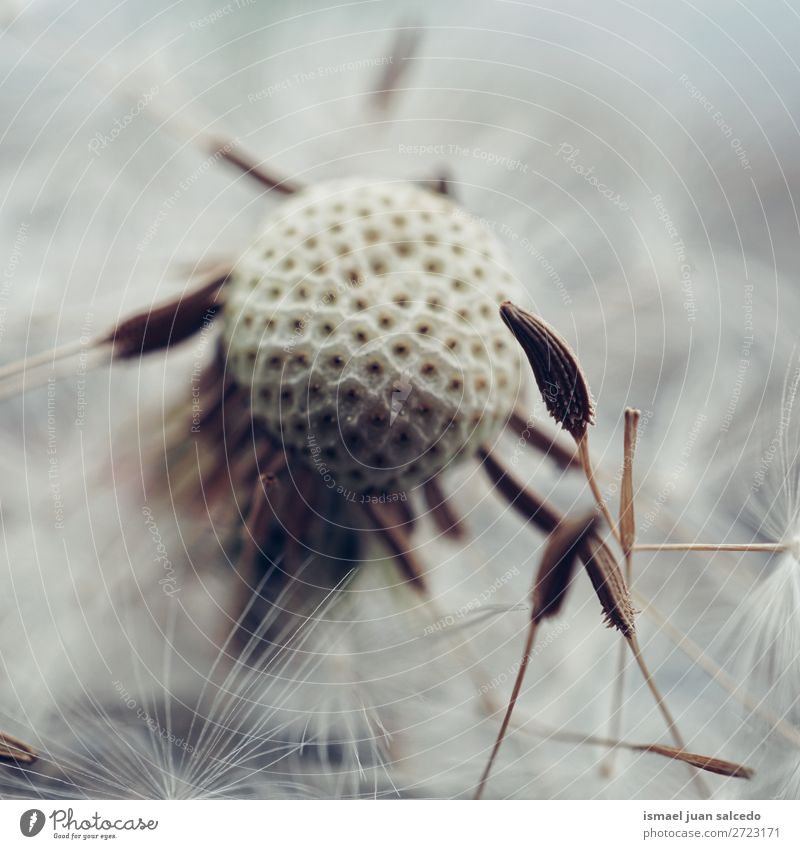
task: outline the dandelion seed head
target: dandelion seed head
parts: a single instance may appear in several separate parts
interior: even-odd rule
[[[350,179],[323,183],[296,195],[266,221],[260,237],[241,259],[228,283],[224,333],[231,370],[238,383],[251,389],[252,412],[276,440],[330,467],[338,480],[356,489],[425,480],[445,467],[454,457],[491,436],[512,410],[520,385],[520,360],[497,315],[497,305],[518,290],[502,248],[492,233],[446,198],[408,183]]]

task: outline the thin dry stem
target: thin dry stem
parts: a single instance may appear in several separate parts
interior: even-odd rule
[[[534,642],[538,625],[537,621],[531,618],[528,628],[525,645],[517,674],[507,708],[499,732],[488,760],[481,776],[474,797],[475,801],[481,799],[493,766],[509,726],[524,679]]]
[[[650,690],[663,717],[677,748],[681,750],[686,749],[685,743],[674,718],[652,676],[642,654],[636,635],[632,634],[626,639],[647,685]],[[699,775],[692,771],[692,780],[699,793],[705,798],[709,798],[710,794],[706,785]]]
[[[550,536],[539,566],[532,590],[532,604],[531,617],[521,660],[510,699],[492,751],[485,767],[475,794],[476,800],[481,798],[492,769],[508,729],[530,659],[538,623],[557,614],[562,607],[574,570],[582,544],[593,529],[598,516],[593,512],[577,519],[564,519]]]
[[[206,145],[212,156],[221,158],[238,168],[247,176],[252,178],[267,188],[283,194],[289,195],[301,190],[302,186],[286,178],[280,177],[268,171],[262,163],[257,163],[254,158],[245,153],[238,143],[229,139],[223,139],[214,135],[207,138]]]
[[[667,544],[638,544],[633,547],[633,551],[683,551],[706,552],[755,552],[776,553],[788,550],[789,546],[784,543],[725,544],[703,543],[669,543]]]
[[[628,407],[625,411],[625,421],[623,451],[623,466],[620,490],[619,527],[621,545],[625,559],[625,577],[628,587],[632,587],[633,571],[633,547],[635,543],[635,509],[633,487],[633,466],[640,411]],[[628,661],[625,644],[619,643],[617,668],[609,727],[609,735],[615,739],[621,737],[623,721],[625,681]],[[611,777],[614,772],[616,748],[612,748],[602,769],[606,777]]]
[[[393,101],[402,80],[418,54],[422,31],[416,26],[407,24],[396,28],[391,53],[392,61],[384,66],[375,88],[374,95],[375,106],[382,111],[386,111],[393,105]]]
[[[625,412],[623,467],[620,490],[620,502],[619,523],[620,541],[626,560],[626,577],[630,585],[632,572],[631,563],[633,548],[635,541],[635,520],[633,474],[633,468],[640,411],[628,407]]]
[[[752,768],[725,760],[689,752],[660,744],[643,744],[632,747],[636,750],[658,754],[676,759],[702,770],[714,773],[722,776],[749,779],[755,774]]]
[[[588,437],[588,432],[577,441],[579,455],[589,486],[594,498],[614,537],[619,541],[620,539],[620,533],[598,486],[590,457]]]

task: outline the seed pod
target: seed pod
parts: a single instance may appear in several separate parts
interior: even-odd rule
[[[596,512],[592,512],[575,519],[564,519],[550,536],[541,560],[532,595],[533,599],[532,618],[537,623],[558,613],[562,606],[576,566],[581,546],[595,526],[598,518]]]
[[[578,441],[584,437],[588,426],[594,423],[594,405],[586,379],[575,354],[561,335],[540,318],[526,310],[507,301],[500,306],[501,317],[513,334],[526,354],[548,411],[558,423]]]

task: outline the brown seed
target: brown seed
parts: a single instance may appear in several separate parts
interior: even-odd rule
[[[132,316],[118,324],[103,341],[112,344],[114,356],[118,358],[126,358],[166,348],[184,340],[200,330],[205,322],[213,316],[222,304],[220,291],[227,278],[227,271],[219,275],[213,275],[211,280],[186,294]]]
[[[541,559],[532,594],[532,618],[537,623],[558,613],[562,606],[576,566],[581,546],[595,527],[598,517],[594,510],[585,515],[574,519],[567,518],[561,521],[555,530],[551,533]]]
[[[553,418],[578,441],[583,438],[589,425],[594,424],[594,405],[586,379],[575,354],[561,335],[540,318],[506,300],[500,307],[501,317],[521,346],[527,356],[546,406]]]
[[[610,549],[597,533],[590,533],[582,546],[582,557],[585,567],[602,607],[608,626],[616,628],[627,638],[635,634],[635,626],[634,611],[629,591],[617,561]]]

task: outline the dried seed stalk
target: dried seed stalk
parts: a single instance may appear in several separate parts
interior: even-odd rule
[[[408,23],[396,28],[391,53],[392,61],[383,68],[379,78],[376,82],[376,88],[373,95],[375,106],[382,111],[387,111],[392,104],[403,77],[418,55],[422,32],[417,26]]]
[[[753,552],[776,553],[788,550],[789,546],[784,543],[723,544],[689,543],[666,543],[664,544],[638,544],[633,547],[633,551],[671,551],[718,552]]]
[[[301,190],[302,186],[294,182],[269,172],[263,165],[256,162],[254,158],[247,154],[239,147],[238,142],[227,139],[220,139],[215,136],[210,136],[205,144],[212,157],[221,158],[238,168],[247,176],[251,177],[267,188],[283,194],[289,195]]]
[[[728,777],[748,779],[752,778],[754,774],[754,769],[725,760],[693,753],[680,749],[659,744],[643,744],[634,746],[635,750],[657,754],[676,759],[702,770]]]
[[[185,339],[202,328],[207,318],[212,316],[221,305],[218,294],[228,276],[228,269],[217,268],[204,277],[204,282],[187,293],[159,306],[151,308],[122,321],[106,334],[89,340],[72,342],[12,363],[0,369],[0,399],[31,390],[43,384],[51,377],[61,377],[72,373],[68,359],[80,354],[89,358],[83,365],[88,369],[108,364],[114,357],[125,358],[164,348]],[[63,365],[63,374],[57,369]]]
[[[532,590],[532,610],[524,648],[512,691],[498,735],[479,782],[474,798],[478,800],[482,797],[492,769],[508,729],[521,689],[530,659],[538,626],[542,621],[557,614],[563,604],[574,570],[582,544],[595,525],[597,515],[593,513],[575,520],[564,519],[550,536],[542,556]]]
[[[631,579],[632,555],[635,540],[635,522],[633,484],[633,465],[640,414],[640,410],[629,408],[625,409],[624,448],[623,467],[620,491],[620,514],[619,519],[620,541],[626,560],[626,577],[630,585]]]
[[[635,541],[635,521],[633,487],[633,464],[640,411],[627,407],[625,414],[622,475],[620,489],[620,503],[619,524],[620,542],[625,558],[625,577],[628,587],[632,585],[633,565],[633,548]],[[617,670],[609,729],[610,736],[615,739],[620,736],[623,722],[625,679],[627,657],[625,645],[621,643],[619,647]],[[613,773],[616,748],[612,748],[603,769],[606,776],[610,777]]]
[[[586,378],[575,354],[569,345],[557,331],[539,317],[507,301],[500,306],[501,317],[525,352],[546,406],[551,415],[576,441],[580,460],[594,498],[613,532],[618,536],[615,523],[596,482],[589,452],[588,429],[594,422],[594,404]]]
[[[686,749],[670,711],[647,666],[636,638],[634,612],[629,591],[621,571],[612,552],[596,532],[591,531],[580,546],[579,553],[600,602],[608,624],[618,629],[626,639],[647,685],[650,690],[678,748]],[[484,447],[480,452],[486,469],[496,484],[496,489],[525,517],[534,521],[548,532],[556,527],[563,517],[557,510],[520,485]],[[702,794],[708,797],[708,791],[699,776],[693,774],[693,781]]]

